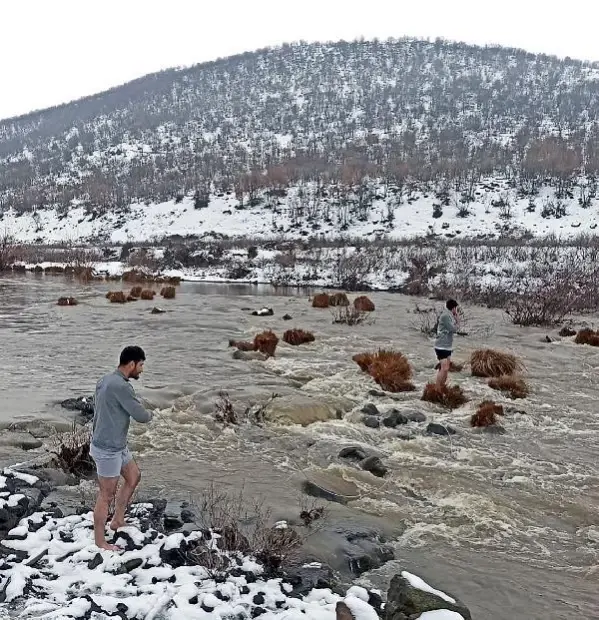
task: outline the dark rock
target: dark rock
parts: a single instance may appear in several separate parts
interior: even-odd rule
[[[383,391],[375,389],[371,389],[367,391],[369,396],[370,396],[382,398],[385,398],[389,395]]]
[[[358,576],[368,571],[378,568],[384,564],[394,559],[394,553],[392,547],[386,544],[383,538],[375,530],[362,530],[346,534],[346,543],[342,546],[340,550],[346,561],[349,569],[353,575]]]
[[[126,614],[128,610],[128,606],[126,604],[122,603],[118,603],[116,607],[117,611]]]
[[[144,561],[142,558],[133,558],[123,564],[124,571],[128,573],[135,569],[139,568],[143,565]]]
[[[335,582],[333,570],[330,566],[319,561],[313,561],[309,559],[300,563],[289,565],[282,566],[282,572],[286,581],[294,588],[287,596],[295,598],[302,598],[315,588],[320,589],[324,589],[331,588]]]
[[[369,591],[368,593],[369,595],[368,604],[372,606],[380,615],[382,610],[383,600],[381,596],[375,592]]]
[[[265,598],[263,594],[261,593],[257,593],[259,594],[254,595],[253,599],[252,599],[254,604],[257,605],[263,605],[265,602]]]
[[[158,307],[153,307],[150,313],[153,314],[161,314],[166,313],[166,310],[162,309]]]
[[[392,410],[383,420],[383,425],[390,428],[394,428],[400,425],[407,424],[409,420],[404,414],[396,410]]]
[[[367,456],[366,452],[361,447],[353,446],[349,446],[344,448],[339,452],[338,457],[341,458],[346,458],[352,460],[360,461],[364,460]]]
[[[85,397],[70,398],[65,400],[60,403],[63,408],[73,411],[77,411],[81,412],[84,416],[90,417],[94,415],[94,396],[89,396]]]
[[[450,597],[455,600],[455,604],[447,601],[443,598],[431,593],[412,587],[408,581],[400,575],[395,575],[391,581],[387,596],[384,615],[384,620],[409,620],[420,617],[424,612],[444,609],[456,612],[466,620],[473,620],[470,611],[457,598],[446,593]]]
[[[404,414],[410,422],[416,422],[418,423],[425,422],[427,418],[425,414],[421,412],[410,412]]]
[[[379,428],[380,426],[380,421],[377,417],[373,416],[362,416],[362,421],[364,425],[370,428]]]
[[[207,613],[211,614],[214,610],[214,608],[208,606],[203,603],[202,602],[201,609]]]
[[[264,608],[260,607],[255,607],[252,611],[252,618],[255,618],[260,616],[266,613],[266,611]]]
[[[383,464],[380,458],[376,456],[370,456],[361,461],[359,464],[362,469],[369,472],[378,477],[384,477],[388,473],[388,469]]]
[[[189,604],[192,605],[196,605],[199,603],[199,599],[197,595],[196,595],[189,599]]]
[[[370,403],[368,403],[362,407],[361,412],[367,415],[375,416],[380,415],[380,411],[378,409],[374,404]]]
[[[433,434],[445,436],[450,435],[455,435],[457,431],[450,426],[431,422],[427,425],[426,432],[428,434]]]
[[[103,562],[103,559],[100,553],[97,553],[94,557],[93,559],[88,562],[88,569],[93,570],[100,566]]]
[[[287,314],[286,314],[281,318],[286,321],[292,320],[293,317],[291,315]]]
[[[181,502],[172,501],[168,501],[165,508],[163,521],[164,525],[164,531],[168,533],[172,532],[181,528],[184,522],[181,517],[182,506]]]

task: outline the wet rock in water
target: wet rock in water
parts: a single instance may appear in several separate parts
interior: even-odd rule
[[[388,414],[383,420],[383,425],[389,428],[396,428],[397,426],[407,424],[409,420],[405,415],[397,410],[391,410]]]
[[[487,434],[500,435],[504,435],[508,432],[504,427],[498,424],[494,424],[489,426],[480,428],[479,432]]]
[[[388,396],[388,394],[380,390],[374,389],[369,389],[368,391],[368,395],[371,396],[383,398]]]
[[[68,410],[75,411],[80,411],[83,415],[88,416],[94,416],[94,396],[89,396],[85,397],[81,396],[83,397],[71,398],[65,400],[60,403],[62,407]]]
[[[362,416],[362,421],[364,425],[370,428],[379,428],[380,426],[380,421],[377,417],[373,416]]]
[[[364,405],[361,410],[361,413],[372,416],[376,416],[380,415],[380,411],[378,409],[374,404],[370,403]]]
[[[269,358],[267,355],[258,351],[244,351],[236,349],[233,353],[232,356],[233,359],[248,361],[253,361],[251,360],[260,361],[264,361]]]
[[[388,468],[386,468],[379,457],[375,456],[370,456],[361,461],[359,464],[362,469],[369,472],[378,477],[384,477],[388,472]]]
[[[158,307],[153,307],[151,311],[149,312],[152,314],[161,314],[166,313],[166,310],[163,309]]]
[[[345,560],[351,573],[358,576],[368,571],[373,570],[394,559],[395,557],[393,549],[377,531],[366,529],[348,532],[345,537],[346,541],[342,546],[340,551],[345,558]]]
[[[427,425],[426,432],[428,434],[440,435],[443,436],[454,435],[458,432],[450,426],[442,424],[432,422]]]
[[[407,417],[408,421],[413,422],[420,423],[425,422],[427,418],[425,414],[417,411],[418,412],[413,412],[405,413],[403,414]]]
[[[546,335],[542,340],[542,342],[548,343],[552,343],[561,342],[562,338],[558,336],[554,336]]]
[[[347,399],[329,394],[312,395],[305,393],[296,393],[275,398],[268,402],[263,411],[265,421],[286,425],[297,424],[304,426],[317,422],[323,422],[340,418],[354,407],[354,403]]]
[[[402,431],[397,433],[396,437],[401,440],[404,441],[410,441],[414,439],[414,435],[411,432],[407,431],[406,432]]]
[[[394,576],[391,581],[387,596],[384,615],[384,620],[409,620],[421,617],[423,613],[439,610],[448,610],[461,615],[464,620],[473,620],[468,608],[456,598],[429,585],[418,577],[404,571],[400,574]]]
[[[285,321],[293,320],[291,319],[294,317],[290,316],[292,315],[286,314],[281,318]]]
[[[43,445],[42,441],[34,437],[30,434],[26,432],[12,431],[4,431],[0,433],[0,446],[10,446],[19,448],[25,451],[31,450],[39,448]]]
[[[333,571],[330,566],[322,562],[309,559],[306,559],[297,565],[283,566],[282,570],[285,580],[294,587],[289,596],[296,598],[302,597],[308,594],[313,588],[323,589],[332,588],[335,583]]]
[[[274,312],[272,308],[263,308],[257,311],[253,311],[252,314],[254,316],[273,316]]]
[[[356,446],[349,446],[344,448],[339,452],[338,457],[352,460],[361,461],[367,458],[367,453],[363,448]]]
[[[311,468],[304,472],[306,478],[302,483],[302,488],[305,493],[311,496],[325,499],[344,504],[350,501],[356,500],[360,495],[359,490],[356,484],[350,481],[343,479],[340,474],[335,474],[334,472],[317,468]]]

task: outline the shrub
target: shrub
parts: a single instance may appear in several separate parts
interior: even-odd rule
[[[136,269],[133,269],[123,272],[122,277],[123,282],[145,282],[151,279],[147,274],[142,271]]]
[[[218,399],[215,405],[214,417],[218,422],[229,425],[235,425],[239,424],[239,420],[229,396],[229,394],[225,391],[220,391],[218,394]]]
[[[472,376],[483,377],[498,377],[507,375],[511,375],[524,369],[523,365],[514,355],[491,349],[486,349],[482,350],[477,350],[472,353],[470,363]]]
[[[599,344],[599,332],[586,328],[579,331],[576,335],[574,342],[577,344],[588,345],[597,347]]]
[[[577,334],[576,330],[572,329],[571,327],[565,326],[560,330],[559,335],[561,337],[567,337],[576,336]]]
[[[254,349],[263,353],[269,356],[274,356],[275,352],[279,339],[273,331],[267,330],[256,335],[254,339]]]
[[[312,307],[317,308],[328,308],[330,304],[330,299],[328,294],[324,293],[321,293],[314,296],[312,302]]]
[[[141,295],[143,288],[140,286],[134,286],[131,290],[129,295],[135,298],[139,298]]]
[[[375,310],[375,304],[366,296],[358,296],[354,301],[354,308],[361,312],[371,312]]]
[[[460,386],[449,386],[445,385],[439,388],[433,383],[428,383],[425,388],[421,400],[437,404],[438,404],[449,409],[455,409],[469,401]]]
[[[112,291],[107,294],[107,297],[111,303],[118,303],[123,304],[127,302],[127,297],[124,291]]]
[[[144,300],[153,300],[155,295],[155,291],[151,289],[143,289],[141,293],[141,299]]]
[[[399,352],[383,350],[380,350],[376,353],[372,354],[368,353],[364,354],[360,354],[353,357],[363,371],[368,372],[378,385],[384,390],[390,392],[401,392],[414,391],[415,387],[410,381],[412,374],[412,369],[406,357]]]
[[[364,323],[368,317],[368,313],[359,310],[354,307],[349,307],[339,306],[334,309],[333,314],[333,324],[343,324],[351,326]]]
[[[314,335],[310,332],[302,330],[296,329],[284,331],[283,337],[283,341],[291,345],[296,346],[306,343],[313,342],[315,339]]]
[[[60,297],[57,302],[58,307],[59,306],[73,306],[78,305],[78,301],[73,297]]]
[[[239,350],[244,351],[251,351],[255,350],[255,346],[253,342],[241,341],[229,340],[229,347],[235,347]]]
[[[91,433],[87,428],[77,427],[73,424],[72,430],[60,434],[54,437],[50,453],[54,456],[57,466],[64,471],[79,477],[84,477],[93,473],[94,469],[94,465],[89,453],[91,438]]]
[[[357,354],[352,357],[352,360],[355,361],[363,372],[368,372],[373,359],[373,354],[369,353],[360,353],[362,354]]]
[[[471,427],[486,427],[494,425],[498,422],[497,416],[503,416],[504,412],[503,407],[491,401],[484,401],[479,406],[476,412],[472,416],[470,421]]]
[[[526,398],[530,392],[527,384],[522,378],[511,376],[501,376],[489,380],[488,384],[490,388],[500,391],[506,394],[509,398],[513,399]]]
[[[160,293],[163,298],[168,299],[174,299],[176,294],[176,291],[175,286],[169,285],[171,286],[166,286],[161,289]]]
[[[335,306],[346,307],[350,305],[350,303],[346,293],[340,292],[329,296],[329,306]]]

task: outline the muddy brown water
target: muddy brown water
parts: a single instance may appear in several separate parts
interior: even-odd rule
[[[419,332],[420,319],[413,308],[433,303],[381,292],[371,295],[377,307],[371,324],[352,327],[332,324],[330,311],[311,309],[307,290],[184,282],[174,300],[114,305],[105,300],[106,284],[83,285],[57,277],[29,276],[0,279],[1,381],[0,426],[33,424],[40,419],[61,427],[73,420],[57,403],[64,398],[92,393],[97,377],[113,368],[119,350],[127,343],[141,344],[148,354],[146,372],[135,388],[157,412],[150,426],[134,425],[130,442],[144,470],[143,492],[194,497],[209,485],[258,498],[278,518],[293,517],[301,503],[300,484],[311,471],[326,470],[326,475],[354,482],[360,497],[346,506],[331,503],[329,520],[373,526],[392,537],[398,559],[364,576],[361,581],[383,588],[399,567],[410,569],[465,600],[476,619],[599,619],[599,427],[598,396],[599,350],[575,345],[569,340],[548,344],[541,341],[547,331],[512,327],[499,313],[479,308],[467,308],[469,336],[457,341],[456,359],[465,359],[476,346],[491,346],[513,351],[525,361],[533,394],[524,401],[509,402],[467,373],[451,375],[469,394],[471,402],[458,411],[447,413],[418,400],[422,386],[434,375],[431,342]],[[220,390],[227,390],[238,412],[277,393],[292,404],[280,421],[293,416],[293,403],[343,402],[348,410],[343,417],[309,424],[249,426],[223,430],[211,417]],[[367,395],[375,386],[350,359],[354,353],[388,346],[405,352],[413,364],[418,391],[394,400]],[[273,328],[279,335],[291,326],[314,331],[316,342],[299,348],[280,344],[275,358],[265,361],[236,360],[227,346],[228,338],[248,339],[263,328]],[[460,433],[450,439],[422,435],[423,425],[381,430],[364,427],[355,412],[368,401],[385,408],[424,412],[430,420],[452,424]],[[480,434],[469,428],[468,420],[477,402],[490,397],[522,411],[507,413],[504,436]],[[341,447],[358,443],[380,454],[391,471],[384,482],[336,458]],[[32,455],[0,443],[0,464],[24,460]],[[59,295],[76,295],[81,305],[65,308],[54,305]],[[273,307],[274,317],[252,317],[248,309]],[[169,311],[163,315],[149,314],[155,304]],[[293,315],[293,321],[282,321],[284,313]],[[305,407],[296,418],[304,422]],[[398,433],[414,435],[408,442]]]

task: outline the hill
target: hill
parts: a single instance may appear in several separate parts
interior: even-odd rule
[[[295,236],[355,234],[409,236],[428,234],[459,236],[588,231],[597,227],[597,180],[599,173],[599,65],[498,47],[478,47],[457,43],[405,39],[314,44],[299,43],[244,54],[180,70],[167,70],[76,102],[0,122],[0,211],[6,227],[22,239],[48,241],[70,237],[120,240],[215,231],[226,234]]]

